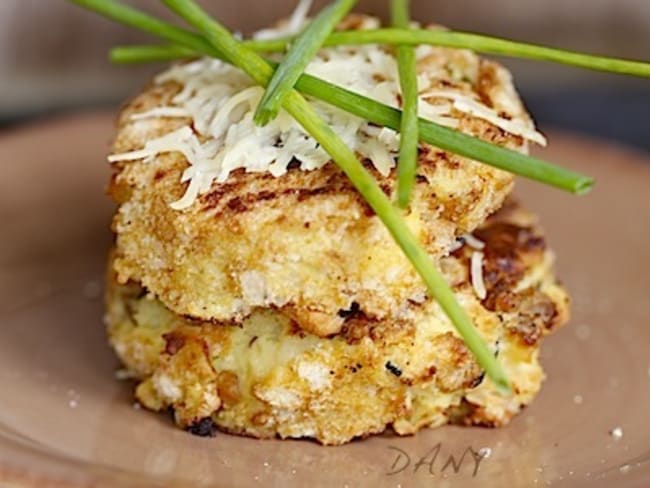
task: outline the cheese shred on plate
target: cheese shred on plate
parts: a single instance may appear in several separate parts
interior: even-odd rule
[[[179,210],[190,207],[198,196],[208,191],[215,182],[225,182],[232,170],[241,169],[251,172],[269,172],[277,178],[287,172],[288,165],[295,159],[303,170],[315,170],[331,160],[321,146],[283,109],[275,119],[262,128],[253,122],[253,115],[264,91],[239,69],[216,59],[204,58],[192,62],[175,65],[155,79],[156,84],[177,83],[182,88],[169,105],[131,116],[134,121],[155,117],[188,118],[188,124],[180,129],[147,142],[143,149],[109,156],[110,162],[152,159],[162,153],[179,152],[186,158],[189,165],[182,177],[182,182],[189,182],[183,197],[171,205]],[[375,45],[323,48],[306,69],[310,74],[393,107],[399,107],[400,93],[398,72],[395,58],[388,49]],[[472,94],[461,93],[458,88],[439,88],[429,86],[437,72],[447,68],[427,65],[426,60],[435,50],[429,46],[418,46],[416,53],[422,72],[418,74],[420,116],[444,126],[458,128],[459,120],[452,110],[485,120],[507,132],[541,144],[546,142],[528,120],[512,120],[502,117]],[[312,99],[311,103],[318,114],[356,154],[371,161],[379,173],[386,177],[394,167],[399,147],[399,134],[393,130],[379,127],[331,105]],[[304,24],[309,2],[301,2],[293,16],[281,28],[259,32],[256,37],[266,38],[294,33]],[[379,26],[377,18],[364,18],[361,28],[375,28]]]

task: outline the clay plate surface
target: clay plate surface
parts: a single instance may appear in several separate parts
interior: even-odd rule
[[[309,441],[260,441],[221,434],[211,439],[194,437],[173,427],[170,418],[134,408],[130,384],[115,380],[117,362],[106,344],[102,322],[101,284],[106,251],[111,240],[108,225],[113,206],[103,192],[108,173],[104,158],[112,132],[112,116],[105,114],[83,114],[34,125],[0,134],[0,217],[2,224],[0,243],[0,487],[151,487],[346,486],[527,487],[531,486],[650,487],[650,219],[650,157],[597,141],[551,132],[549,148],[540,153],[546,158],[595,176],[599,182],[590,196],[578,198],[533,183],[519,182],[518,194],[527,207],[540,214],[558,257],[559,274],[574,297],[572,323],[543,344],[543,361],[549,378],[535,403],[504,429],[446,427],[422,432],[410,438],[376,437],[335,448],[326,448]],[[477,464],[470,452],[489,447],[491,455]],[[618,426],[624,435],[617,439],[609,433]]]

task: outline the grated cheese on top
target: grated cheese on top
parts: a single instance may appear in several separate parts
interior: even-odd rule
[[[282,110],[276,119],[261,128],[253,123],[253,115],[264,91],[239,69],[215,59],[204,58],[188,63],[174,65],[155,79],[156,84],[177,82],[181,87],[169,106],[158,107],[132,116],[133,120],[161,117],[189,118],[188,125],[163,136],[146,142],[143,149],[109,156],[109,162],[140,160],[148,161],[160,154],[177,151],[185,157],[189,165],[182,175],[182,182],[189,182],[182,198],[170,205],[179,210],[190,207],[201,194],[208,192],[213,184],[224,182],[232,171],[242,168],[249,172],[269,172],[276,177],[284,175],[291,160],[299,161],[301,170],[314,170],[326,164],[331,158],[320,146],[289,114]],[[394,107],[398,107],[400,98],[399,78],[395,57],[389,50],[375,45],[323,48],[307,67],[307,73]],[[543,136],[526,125],[528,121],[509,120],[499,116],[497,112],[456,88],[430,90],[431,78],[449,77],[449,66],[426,62],[437,49],[430,46],[419,46],[416,51],[419,67],[419,113],[421,117],[452,128],[459,127],[459,119],[451,114],[454,109],[478,118],[482,118],[506,131],[543,144]],[[391,129],[377,127],[360,118],[318,100],[310,100],[316,112],[353,151],[372,162],[379,173],[386,177],[394,167],[399,147],[399,134]],[[310,1],[303,0],[285,26],[257,33],[257,38],[266,38],[295,33],[304,25]],[[360,28],[378,27],[378,19],[366,17]],[[466,56],[478,59],[468,51]]]
[[[264,29],[256,32],[253,37],[260,40],[267,39],[272,39],[299,33],[307,19],[307,15],[312,5],[312,0],[299,0],[299,2],[288,20],[282,23],[278,27]]]
[[[543,146],[547,145],[546,138],[539,132],[533,129],[520,121],[507,119],[498,114],[495,110],[488,107],[474,98],[460,93],[447,90],[432,90],[425,93],[427,97],[437,98],[436,97],[449,99],[453,101],[453,107],[457,110],[472,116],[483,119],[511,134],[519,136]]]
[[[181,107],[157,107],[148,111],[134,114],[131,116],[131,120],[142,120],[150,118],[163,118],[165,117],[170,118],[187,117],[191,117],[192,114],[185,109]]]

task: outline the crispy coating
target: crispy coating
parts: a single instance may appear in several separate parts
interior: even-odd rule
[[[150,162],[117,163],[108,193],[120,204],[112,226],[117,236],[114,265],[119,283],[138,282],[159,298],[173,313],[204,321],[231,321],[241,323],[258,307],[272,307],[291,317],[300,328],[324,338],[340,332],[344,326],[343,314],[355,304],[366,316],[378,320],[399,317],[412,301],[422,300],[426,288],[382,224],[333,162],[309,172],[294,168],[278,179],[266,173],[233,172],[225,183],[217,183],[186,211],[174,211],[168,206],[186,191],[179,179],[188,162],[178,153],[159,155]],[[435,260],[445,257],[457,236],[472,230],[500,207],[512,187],[513,175],[423,144],[420,149],[417,183],[406,221]],[[452,85],[464,92],[477,94],[485,104],[515,119],[530,122],[505,69],[465,51],[438,49],[419,66],[424,73],[427,65],[449,66],[449,73],[433,80],[440,87]],[[119,117],[114,153],[142,148],[145,142],[184,125],[189,121],[159,118],[133,121],[130,115],[167,104],[181,87],[172,83],[150,87],[126,106]],[[485,121],[455,111],[462,130],[499,145],[526,152],[526,143],[519,137],[507,133]],[[386,177],[372,171],[386,194],[392,196],[395,188],[395,171]]]
[[[144,406],[153,410],[173,409],[177,425],[204,436],[216,429],[261,438],[312,438],[322,443],[334,445],[384,431],[388,426],[401,435],[411,434],[424,427],[453,423],[501,426],[535,397],[544,375],[538,360],[540,338],[568,320],[568,297],[553,275],[552,256],[532,216],[511,204],[488,221],[476,232],[484,241],[487,298],[480,302],[469,280],[471,249],[466,244],[441,262],[442,269],[483,337],[494,349],[513,384],[512,396],[500,396],[481,370],[436,303],[431,300],[410,303],[398,318],[380,319],[367,315],[358,304],[342,314],[343,326],[339,334],[325,339],[305,331],[284,310],[256,309],[240,325],[192,320],[179,316],[136,283],[119,285],[109,265],[107,322],[111,344],[131,374],[139,380],[135,395]]]

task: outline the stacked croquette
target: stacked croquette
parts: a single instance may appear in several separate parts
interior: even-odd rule
[[[113,149],[114,171],[108,191],[119,205],[112,225],[117,239],[109,259],[106,319],[111,343],[130,375],[139,381],[134,395],[143,406],[156,411],[172,409],[177,425],[199,435],[212,434],[218,430],[261,438],[311,438],[332,446],[392,428],[397,434],[412,434],[421,428],[453,423],[502,426],[534,398],[544,377],[538,358],[541,339],[568,320],[568,296],[553,275],[553,255],[534,216],[512,199],[513,175],[421,143],[416,184],[405,219],[450,284],[485,341],[490,345],[512,382],[512,394],[504,395],[495,389],[381,222],[335,164],[291,152],[295,128],[280,127],[274,136],[247,129],[245,103],[249,87],[225,94],[211,110],[190,105],[196,92],[228,85],[232,72],[200,60],[170,69],[122,109]],[[418,53],[419,79],[431,118],[495,144],[526,153],[533,126],[504,68],[469,51],[427,47]],[[358,138],[359,155],[387,195],[396,194],[396,168],[384,155],[394,153],[393,134],[358,125],[343,137]],[[336,61],[335,82],[354,88],[359,60],[341,46],[319,52],[318,74],[326,78],[325,63]],[[375,80],[378,96],[390,96],[393,51],[372,45],[356,49],[371,61],[381,56],[383,72]],[[209,172],[194,159],[213,144],[222,162],[231,155],[232,169],[198,183],[202,190],[191,192],[196,175]],[[283,168],[236,162],[272,150],[287,161]],[[474,111],[452,101],[468,100],[482,108]],[[350,126],[331,115],[338,131]],[[210,131],[222,126],[223,141]]]

